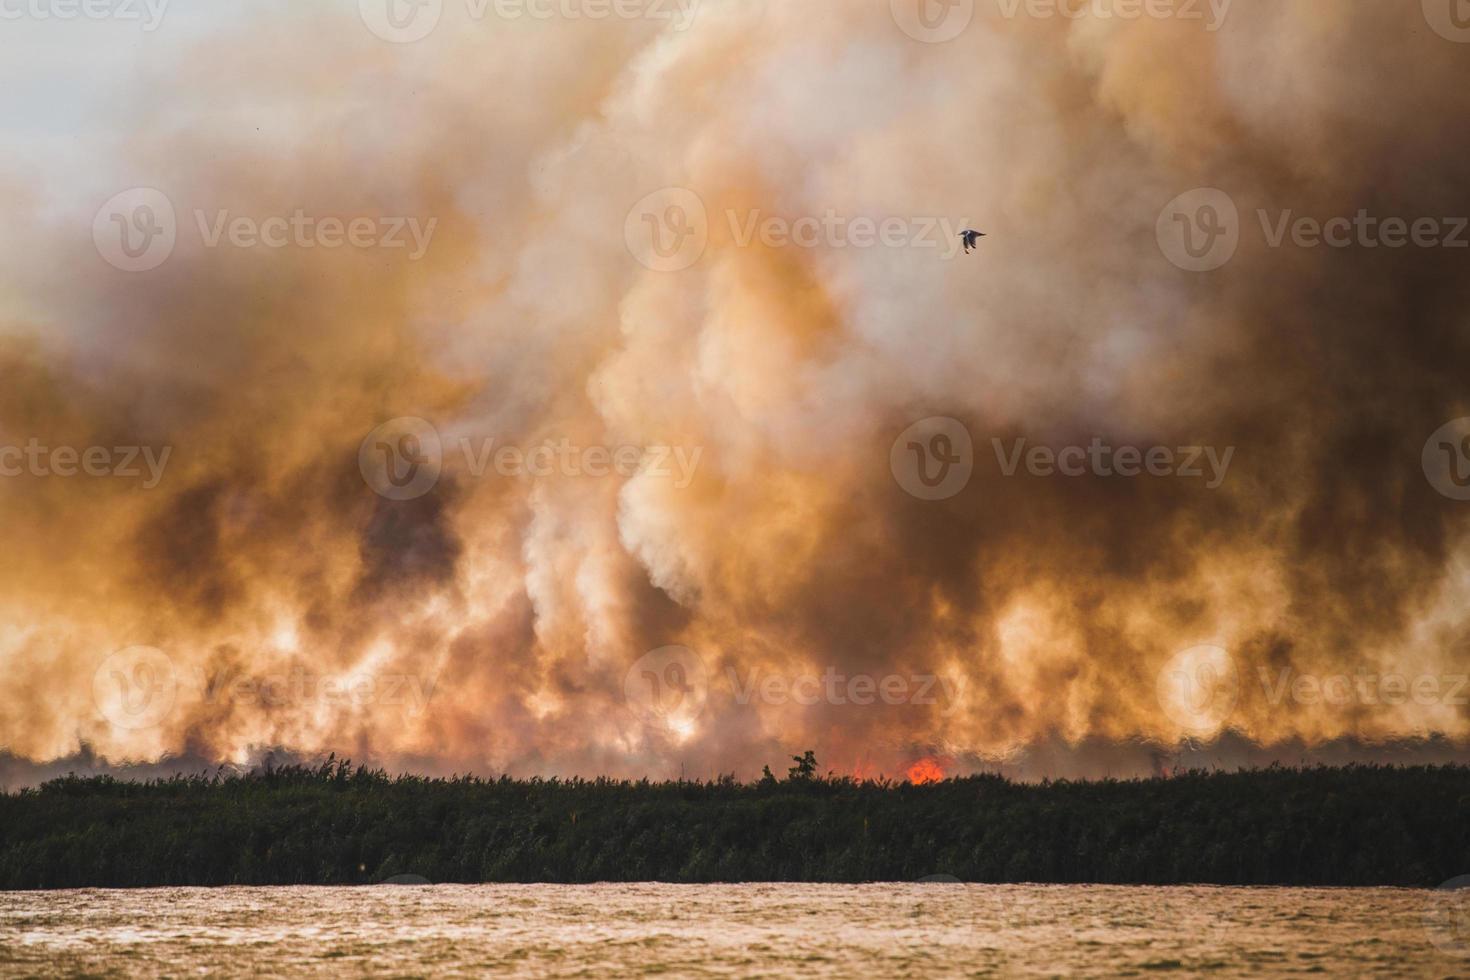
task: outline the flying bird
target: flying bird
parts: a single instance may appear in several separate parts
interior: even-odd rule
[[[965,253],[968,254],[978,247],[978,238],[982,237],[986,237],[985,233],[972,230],[966,230],[960,234],[964,244]]]

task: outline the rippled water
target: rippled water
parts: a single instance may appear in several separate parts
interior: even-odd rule
[[[1390,889],[1341,890],[1034,886],[996,887],[933,883],[859,886],[787,885],[702,886],[644,885],[207,889],[0,893],[0,974],[84,973],[150,976],[206,974],[443,976],[447,975],[596,976],[657,971],[672,975],[723,976],[1149,975],[1168,972],[1239,976],[1319,975],[1470,976],[1470,936],[1459,894]]]

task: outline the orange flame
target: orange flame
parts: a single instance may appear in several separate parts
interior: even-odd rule
[[[945,775],[944,770],[935,758],[925,758],[917,761],[907,769],[906,774],[908,781],[917,785],[938,782],[944,779]]]

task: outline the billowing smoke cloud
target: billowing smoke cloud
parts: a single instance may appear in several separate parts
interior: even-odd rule
[[[905,5],[706,0],[679,19],[668,3],[595,19],[574,4],[546,19],[448,5],[434,30],[412,44],[358,10],[265,8],[227,35],[191,37],[129,74],[113,109],[125,121],[99,196],[61,207],[39,173],[0,183],[17,219],[3,241],[15,274],[0,340],[0,445],[50,452],[0,460],[3,527],[0,750],[21,760],[257,762],[266,752],[329,753],[425,771],[749,776],[807,746],[841,772],[898,774],[922,756],[948,767],[1069,772],[1165,768],[1223,734],[1221,758],[1252,762],[1413,738],[1439,760],[1470,735],[1469,504],[1431,466],[1437,429],[1470,413],[1470,283],[1454,217],[1470,214],[1470,52],[1416,5],[1246,0],[1124,17],[1121,2],[1064,17],[1044,4]],[[176,241],[159,264],[110,252],[105,233],[140,234],[169,215],[129,197],[91,236],[95,208],[130,187],[155,188],[173,210]],[[1438,243],[1383,244],[1388,219],[1433,219]],[[108,475],[70,475],[57,447],[106,447]],[[1360,215],[1364,221],[1315,246],[1292,223]],[[974,255],[957,254],[966,227],[987,231]]]

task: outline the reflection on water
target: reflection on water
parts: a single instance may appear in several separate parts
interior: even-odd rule
[[[1324,975],[1470,976],[1463,891],[1085,887],[1081,886],[970,886],[938,880],[906,885],[727,885],[459,886],[343,888],[256,888],[0,893],[0,973],[83,972],[148,976],[227,973],[290,976],[346,974],[592,976],[653,970],[680,975],[926,976],[964,974],[1116,976],[1121,973],[1208,972],[1216,976]]]

